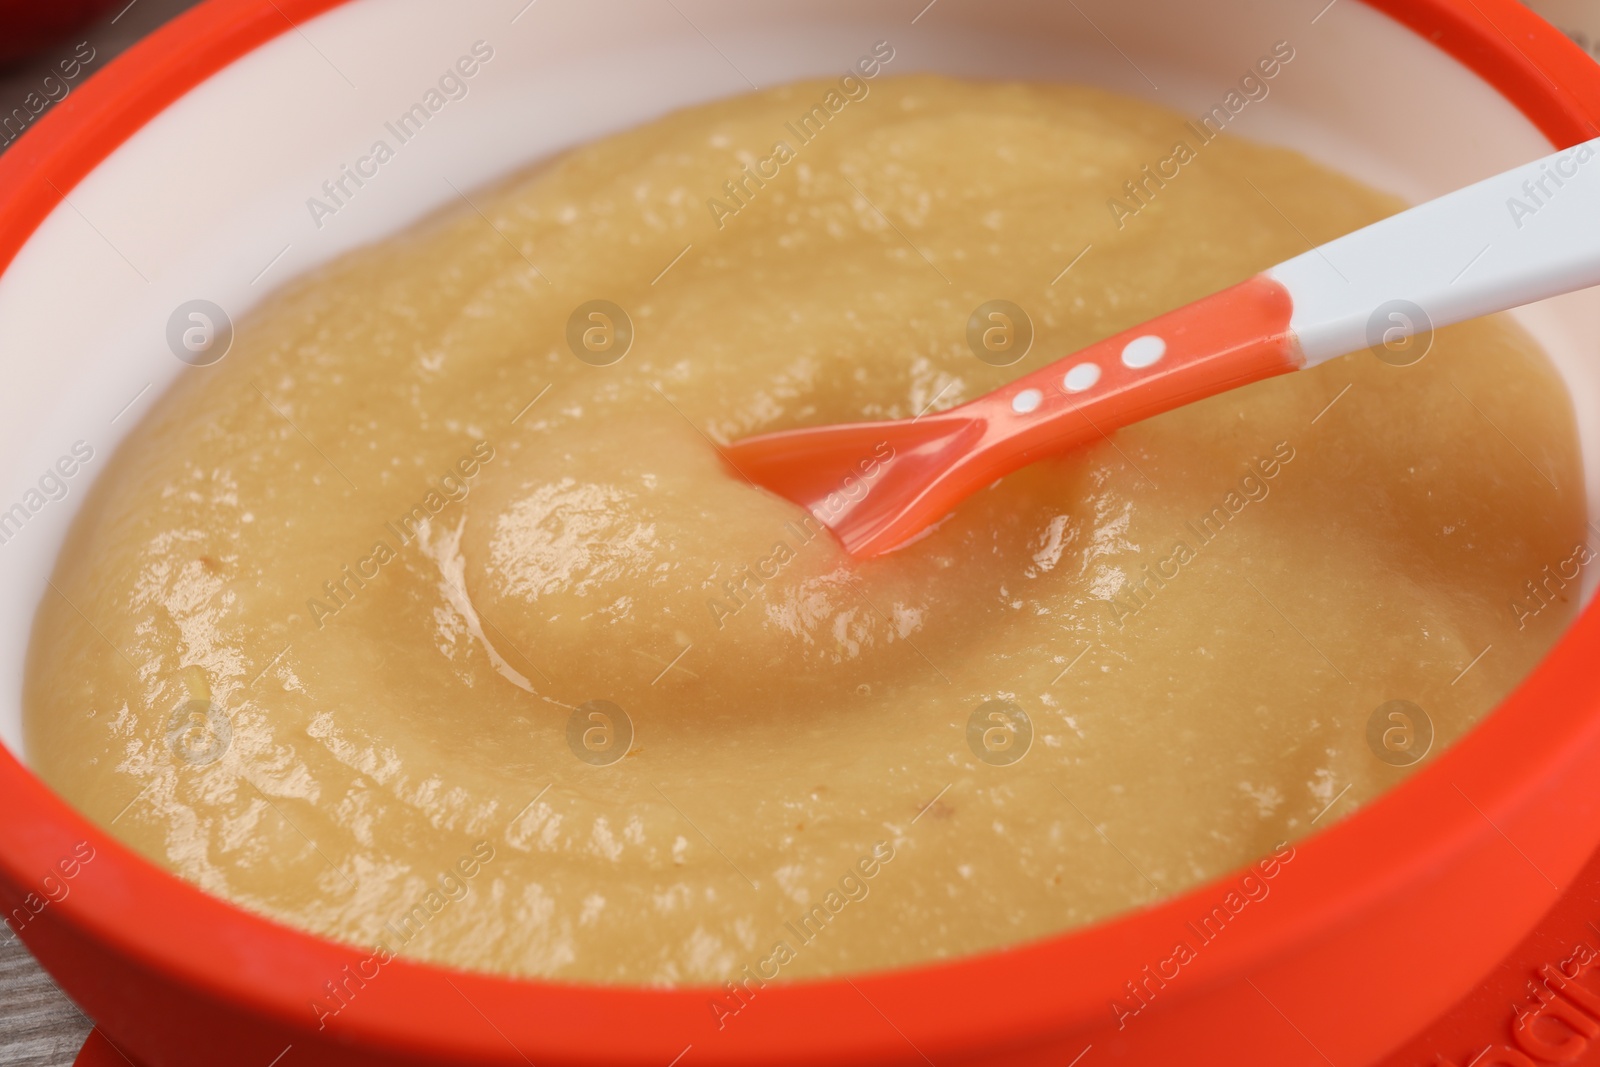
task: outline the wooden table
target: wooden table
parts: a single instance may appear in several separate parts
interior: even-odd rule
[[[59,990],[34,961],[20,941],[6,930],[0,936],[0,1067],[70,1067],[92,1024]]]

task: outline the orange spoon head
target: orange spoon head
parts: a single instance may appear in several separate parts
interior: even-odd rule
[[[782,431],[739,440],[726,448],[723,455],[749,481],[801,506],[835,534],[848,552],[862,559],[888,552],[915,538],[943,516],[966,494],[960,485],[964,457],[984,434],[985,420],[972,416],[940,415],[911,420],[861,423]]]

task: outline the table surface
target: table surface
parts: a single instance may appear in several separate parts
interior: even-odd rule
[[[92,1025],[38,966],[18,939],[7,931],[0,943],[0,1065],[7,1067],[54,1067],[70,1065]]]
[[[0,1067],[70,1067],[91,1026],[89,1020],[62,994],[6,926],[0,924]],[[34,60],[0,70],[0,114],[10,114],[32,92],[40,92],[42,80],[58,60],[72,54],[78,43],[86,41],[96,50],[90,76],[119,52],[193,4],[197,0],[135,0]],[[24,817],[7,811],[0,818]]]

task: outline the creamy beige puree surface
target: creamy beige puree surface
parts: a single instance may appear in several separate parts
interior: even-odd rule
[[[1221,875],[1344,816],[1405,776],[1368,747],[1368,720],[1386,701],[1410,700],[1432,720],[1434,757],[1527,673],[1573,613],[1583,527],[1578,452],[1569,397],[1537,346],[1503,319],[1443,331],[1420,364],[1395,368],[1365,352],[1180,410],[1018,473],[974,496],[924,540],[886,558],[854,562],[794,506],[743,482],[712,445],[763,430],[938,411],[1395,210],[1395,203],[1294,154],[1222,136],[1118,229],[1107,202],[1185,134],[1181,116],[1091,89],[882,77],[806,144],[785,127],[837,84],[806,83],[694,108],[587,146],[286,287],[243,321],[227,358],[185,374],[111,459],[74,527],[38,616],[26,693],[29,754],[49,783],[145,855],[209,890],[292,924],[389,953],[490,970],[600,982],[716,983],[744,972],[791,978],[955,956],[1057,932]],[[1026,359],[995,369],[968,348],[967,317],[993,298],[1023,306],[1038,332]],[[605,368],[579,361],[565,339],[573,310],[599,298],[626,309],[636,334],[625,359]],[[1008,700],[1032,718],[1032,746],[980,759],[968,736],[974,708]],[[635,734],[627,757],[603,767],[606,724],[584,720],[569,744],[571,709],[601,699],[623,708]],[[726,214],[706,203],[783,140],[793,155]]]

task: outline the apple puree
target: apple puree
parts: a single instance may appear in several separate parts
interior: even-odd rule
[[[847,558],[813,516],[744,482],[715,446],[757,431],[938,411],[1396,210],[1396,202],[1290,152],[1221,135],[1130,217],[1107,204],[1186,133],[1183,116],[1097,90],[914,77],[871,79],[807,141],[786,126],[838,88],[838,80],[803,83],[689,109],[583,147],[289,285],[243,319],[227,359],[185,373],[106,462],[67,540],[35,625],[25,698],[29,758],[53,787],[153,862],[261,914],[391,956],[588,982],[674,984],[817,976],[952,957],[1052,934],[1236,871],[1368,802],[1469,729],[1528,672],[1572,617],[1587,549],[1575,419],[1563,384],[1539,348],[1505,317],[1442,330],[1421,362],[1399,368],[1362,352],[1170,413],[996,482],[904,551],[862,563]],[[978,358],[967,336],[973,309],[999,299],[1023,309],[1035,336],[1020,362]]]

